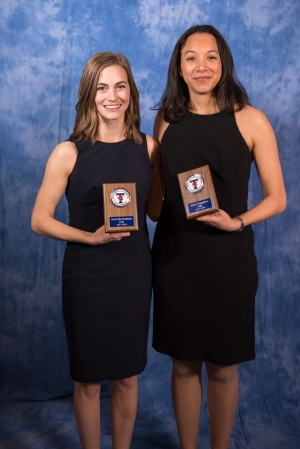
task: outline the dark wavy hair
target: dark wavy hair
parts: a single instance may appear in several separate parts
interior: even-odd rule
[[[185,44],[188,37],[196,33],[205,33],[213,35],[216,39],[222,65],[222,75],[220,80],[215,88],[215,92],[217,104],[222,114],[227,115],[231,113],[235,109],[240,110],[250,103],[249,98],[245,89],[239,81],[236,75],[234,65],[232,54],[228,45],[223,37],[217,29],[210,25],[194,25],[187,30],[179,39],[174,48],[169,65],[167,81],[165,90],[159,102],[153,109],[158,110],[158,114],[162,114],[167,122],[178,121],[182,119],[187,113],[190,105],[190,101],[188,88],[185,82],[179,73],[181,61],[181,51]]]

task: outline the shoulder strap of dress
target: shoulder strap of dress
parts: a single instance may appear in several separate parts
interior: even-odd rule
[[[90,140],[86,140],[78,141],[74,138],[70,138],[66,140],[69,141],[75,144],[76,147],[78,152],[78,155],[83,151],[90,147],[92,145]]]

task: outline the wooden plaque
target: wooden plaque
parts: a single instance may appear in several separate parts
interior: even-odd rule
[[[188,220],[207,214],[217,212],[219,208],[213,183],[209,166],[206,165],[201,167],[178,174],[178,178],[182,196],[186,214]]]
[[[135,183],[107,183],[103,185],[104,213],[104,221],[105,231],[112,233],[117,232],[138,231],[137,199],[136,198],[136,188]]]

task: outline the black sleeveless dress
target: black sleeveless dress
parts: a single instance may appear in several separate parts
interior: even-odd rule
[[[104,224],[103,207],[103,193],[102,184],[112,182],[136,182],[139,231],[131,232],[130,236],[118,241],[96,246],[68,242],[64,257],[62,286],[63,300],[63,309],[70,363],[70,374],[74,380],[82,382],[94,382],[125,378],[141,373],[145,367],[151,295],[151,279],[152,273],[150,247],[146,222],[146,201],[149,193],[151,180],[151,164],[148,154],[145,134],[142,134],[144,144],[140,145],[130,139],[115,143],[96,142],[93,146],[89,140],[76,143],[78,154],[77,160],[69,179],[66,194],[69,208],[70,226],[91,232],[95,231]]]
[[[162,139],[162,155],[167,184],[167,189],[162,212],[157,225],[153,247],[154,291],[154,328],[153,345],[156,350],[182,361],[208,361],[221,365],[230,365],[255,358],[254,323],[254,306],[257,287],[257,273],[252,226],[248,226],[241,232],[225,232],[193,220],[187,220],[176,174],[208,164],[210,168],[220,208],[224,210],[232,217],[247,210],[248,185],[252,158],[251,154],[236,124],[234,114],[224,117],[220,113],[209,115],[201,115],[189,113],[182,121],[169,125]]]

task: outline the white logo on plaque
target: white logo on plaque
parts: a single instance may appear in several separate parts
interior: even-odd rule
[[[186,188],[190,193],[196,193],[200,191],[204,188],[204,180],[201,175],[197,174],[194,174],[188,178],[185,182]]]
[[[119,189],[114,190],[110,195],[111,202],[116,206],[119,207],[123,207],[125,206],[131,202],[131,196],[129,192],[125,189],[121,188],[117,188]]]

